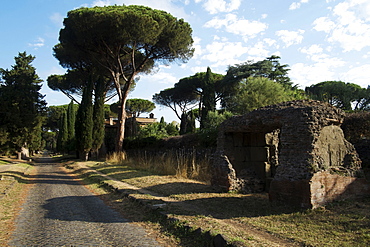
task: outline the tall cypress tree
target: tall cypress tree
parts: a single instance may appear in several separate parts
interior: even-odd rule
[[[67,124],[68,132],[67,147],[68,151],[76,150],[75,149],[75,127],[76,115],[75,106],[73,102],[73,100],[72,99],[69,105],[68,104],[67,113]]]
[[[96,154],[96,158],[98,158],[98,152],[101,147],[103,143],[105,134],[104,117],[104,104],[106,91],[105,88],[104,83],[98,83],[100,82],[96,83],[95,92],[94,106],[93,117],[93,132],[92,151]]]
[[[84,87],[83,93],[82,100],[77,113],[75,126],[76,126],[75,132],[76,140],[76,146],[78,153],[79,158],[87,161],[90,150],[91,152],[92,144],[93,120],[93,114],[92,95],[93,87],[91,80],[90,80],[85,88]]]
[[[60,137],[60,151],[62,151],[64,153],[68,151],[68,147],[67,149],[68,143],[68,123],[67,114],[65,111],[62,116],[61,123],[61,127],[59,131]]]

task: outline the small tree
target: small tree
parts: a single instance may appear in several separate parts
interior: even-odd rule
[[[173,87],[175,88],[170,88],[163,90],[159,93],[155,94],[153,97],[153,101],[158,104],[164,106],[171,108],[173,110],[180,121],[180,133],[186,133],[187,119],[187,112],[194,108],[199,100],[198,95],[191,90],[183,91],[177,87]]]
[[[155,104],[152,102],[148,100],[135,98],[133,99],[128,99],[126,105],[126,111],[133,117],[139,117],[141,113],[148,113],[154,110],[155,108]]]
[[[260,107],[287,101],[294,99],[292,95],[290,90],[286,90],[284,86],[267,78],[261,77],[254,78],[250,77],[247,79],[242,81],[239,85],[238,93],[232,97],[227,101],[226,110],[233,112],[235,114],[244,114]]]

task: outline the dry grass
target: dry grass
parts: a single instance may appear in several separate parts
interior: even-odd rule
[[[160,153],[158,152],[154,152],[140,151],[129,155],[124,152],[110,154],[107,158],[107,162],[117,165],[132,167],[132,168],[144,170],[156,173],[162,175],[173,175],[179,178],[193,179],[208,183],[210,180],[209,166],[210,162],[210,158],[209,154],[204,154],[201,158],[197,157],[196,150],[178,150],[174,150]]]
[[[7,246],[7,242],[14,227],[14,222],[17,212],[18,212],[23,201],[26,193],[26,183],[25,185],[26,178],[21,174],[25,169],[31,166],[27,164],[15,164],[11,172],[1,172],[2,180],[0,180],[0,241],[2,246]]]
[[[324,208],[303,211],[287,207],[278,207],[270,204],[266,193],[245,195],[233,193],[219,193],[206,183],[187,178],[192,170],[192,158],[187,158],[181,161],[183,156],[172,155],[167,162],[159,158],[160,162],[148,155],[140,158],[148,162],[143,166],[139,165],[141,159],[129,160],[132,158],[125,156],[126,160],[115,164],[105,163],[94,163],[93,168],[117,179],[139,187],[145,188],[171,198],[175,199],[179,202],[166,207],[166,211],[196,227],[201,227],[205,229],[211,229],[232,239],[244,242],[247,246],[370,246],[370,198],[361,200],[340,202],[331,204]],[[161,164],[172,163],[171,174],[163,175],[164,169],[154,168],[154,163]],[[183,163],[187,171],[183,173],[176,172]],[[195,160],[194,166],[198,167]],[[186,174],[179,177],[178,174]],[[276,244],[280,240],[284,242]],[[163,174],[158,173],[159,169]],[[201,171],[203,166],[199,166]],[[145,198],[150,201],[150,197]]]

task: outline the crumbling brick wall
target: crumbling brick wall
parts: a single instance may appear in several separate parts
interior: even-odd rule
[[[253,192],[269,191],[271,201],[281,201],[304,207],[315,207],[336,199],[359,194],[368,193],[368,188],[365,181],[360,183],[358,192],[349,194],[344,190],[351,184],[355,184],[361,174],[361,162],[352,144],[345,140],[340,125],[344,118],[344,112],[328,104],[316,101],[305,100],[282,103],[258,109],[242,116],[236,116],[225,121],[220,127],[217,149],[213,170],[212,184],[222,187],[228,190],[235,190],[248,193]],[[335,180],[338,186],[334,188],[330,183]],[[317,188],[321,188],[320,192]]]

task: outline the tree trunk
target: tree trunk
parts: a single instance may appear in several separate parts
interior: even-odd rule
[[[17,159],[20,160],[22,159],[22,152],[20,151],[18,152],[17,153]]]
[[[125,132],[125,125],[127,114],[125,108],[125,102],[127,100],[121,100],[118,119],[118,126],[116,142],[116,152],[118,152],[122,151],[123,147],[123,143]]]
[[[89,152],[85,152],[84,161],[88,161],[89,157]]]

